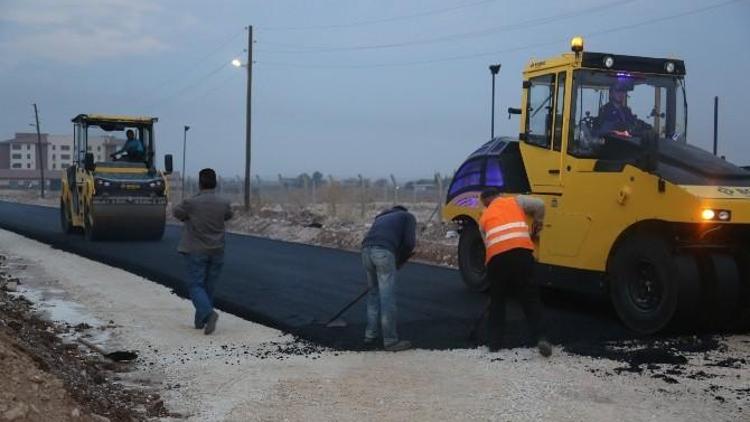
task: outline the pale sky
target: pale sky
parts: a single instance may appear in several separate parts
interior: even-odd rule
[[[42,130],[57,134],[72,133],[71,118],[80,113],[113,113],[157,116],[158,154],[173,153],[177,169],[181,166],[183,125],[190,125],[187,166],[190,173],[210,165],[226,176],[244,174],[246,72],[228,65],[232,58],[241,56],[248,40],[244,26],[253,24],[256,39],[253,84],[253,174],[274,177],[278,172],[288,176],[317,170],[337,176],[385,176],[392,173],[403,179],[452,172],[472,150],[490,138],[490,77],[488,64],[503,64],[497,80],[496,135],[518,135],[519,118],[507,119],[506,108],[520,106],[521,71],[531,57],[542,58],[567,52],[571,36],[583,35],[589,51],[681,58],[686,62],[689,111],[688,141],[710,150],[713,130],[713,96],[720,96],[720,153],[737,164],[750,165],[750,136],[747,129],[750,61],[750,0],[597,0],[563,1],[446,0],[192,1],[170,0],[0,0],[0,139],[10,139],[16,131],[32,131],[33,103],[38,103]]]

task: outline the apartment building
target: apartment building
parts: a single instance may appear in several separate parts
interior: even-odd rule
[[[21,170],[37,170],[41,167],[38,163],[39,159],[38,149],[39,145],[36,133],[16,133],[14,138],[0,142],[0,169]],[[62,170],[72,164],[75,158],[73,135],[61,135],[41,134],[42,159],[45,170]],[[88,152],[93,153],[95,162],[108,161],[108,156],[124,145],[124,140],[109,136],[91,136],[88,141]]]

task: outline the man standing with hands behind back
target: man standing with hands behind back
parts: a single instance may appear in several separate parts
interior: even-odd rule
[[[218,316],[213,307],[213,291],[223,265],[225,238],[225,222],[233,216],[229,201],[217,195],[215,191],[217,183],[214,169],[207,168],[199,171],[199,193],[193,197],[185,199],[173,208],[173,215],[184,223],[181,240],[177,251],[184,255],[187,266],[188,290],[195,309],[194,325],[196,329],[203,329],[206,335],[214,332]]]
[[[522,195],[502,197],[497,189],[489,188],[482,192],[480,198],[485,208],[479,221],[486,248],[486,260],[491,296],[488,323],[488,344],[490,351],[496,351],[501,347],[506,320],[505,309],[506,295],[514,292],[520,301],[530,329],[539,351],[543,356],[548,357],[551,353],[551,346],[543,336],[541,300],[539,294],[539,290],[532,277],[535,264],[533,253],[534,245],[532,238],[536,238],[542,227],[544,216],[544,202],[536,198]],[[527,215],[533,217],[533,225],[530,230],[525,220]]]

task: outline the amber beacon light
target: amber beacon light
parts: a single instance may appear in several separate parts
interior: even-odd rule
[[[584,47],[584,41],[582,37],[578,36],[575,37],[571,39],[571,50],[576,53],[579,53],[583,51]]]

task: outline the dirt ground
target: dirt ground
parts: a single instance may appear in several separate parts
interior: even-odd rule
[[[0,255],[0,372],[5,377],[0,393],[0,420],[15,421],[133,421],[144,420],[151,416],[163,416],[168,414],[159,395],[124,387],[116,383],[120,373],[130,371],[129,365],[108,359],[79,341],[86,342],[87,330],[106,330],[105,326],[95,328],[83,322],[76,325],[48,320],[34,308],[34,304],[23,296],[15,293],[20,288],[18,279],[11,275],[13,265],[8,265],[6,255]]]
[[[49,336],[64,339],[70,335],[85,336],[106,350],[134,350],[139,357],[125,368],[90,367],[68,362],[50,365],[48,371],[59,378],[84,416],[94,412],[118,421],[111,406],[85,407],[91,400],[75,398],[84,384],[96,385],[96,379],[112,391],[105,397],[117,397],[118,391],[129,394],[113,402],[135,412],[134,418],[184,419],[198,421],[460,420],[567,421],[592,420],[728,421],[747,420],[750,413],[750,335],[671,338],[657,340],[583,345],[567,348],[556,347],[551,359],[542,359],[534,349],[517,348],[490,354],[485,347],[444,351],[414,350],[394,354],[382,351],[344,352],[321,348],[272,329],[221,312],[217,333],[209,337],[191,327],[192,305],[164,287],[132,274],[63,252],[7,232],[0,232],[0,255],[6,256],[3,271],[22,282],[17,288],[38,312],[57,322]],[[90,375],[86,382],[72,383],[60,374],[60,366]],[[93,354],[76,347],[77,360],[84,361]],[[45,326],[26,323],[33,332],[47,333]],[[149,407],[165,416],[149,416]],[[34,381],[21,381],[30,389]],[[11,321],[4,313],[1,321]],[[12,303],[26,302],[18,297]]]

